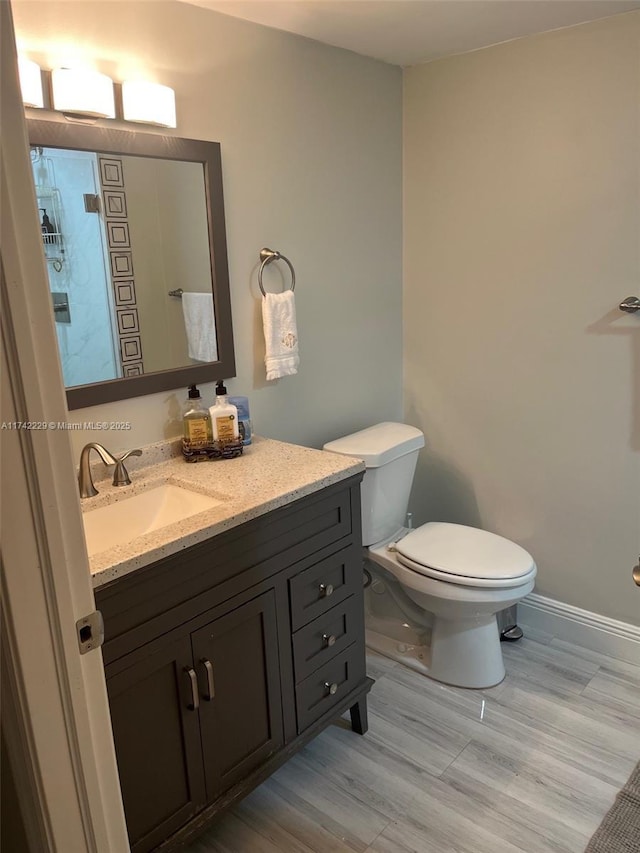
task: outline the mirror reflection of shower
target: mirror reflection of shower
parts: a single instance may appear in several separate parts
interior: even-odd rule
[[[116,378],[123,376],[117,345],[117,335],[105,230],[98,204],[91,204],[90,199],[100,199],[97,155],[91,152],[33,147],[30,152],[44,249],[46,259],[64,381],[67,387]]]

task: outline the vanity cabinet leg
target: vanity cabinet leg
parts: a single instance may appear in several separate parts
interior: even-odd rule
[[[358,734],[363,735],[367,732],[368,728],[367,703],[366,697],[365,696],[350,708],[350,714],[352,730]]]

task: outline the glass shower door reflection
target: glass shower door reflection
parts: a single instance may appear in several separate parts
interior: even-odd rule
[[[31,154],[35,186],[46,258],[64,382],[66,387],[119,378],[122,374],[117,348],[111,281],[107,265],[106,239],[100,204],[90,203],[99,197],[96,154],[90,152],[68,151],[61,149],[33,148]]]

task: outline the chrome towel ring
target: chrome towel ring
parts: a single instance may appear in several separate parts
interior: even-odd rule
[[[295,287],[295,271],[289,259],[277,251],[272,250],[268,248],[263,248],[260,253],[261,263],[258,274],[258,281],[261,292],[263,296],[267,296],[263,286],[262,277],[264,269],[268,264],[275,260],[282,260],[287,264],[291,273],[291,290],[294,291]]]

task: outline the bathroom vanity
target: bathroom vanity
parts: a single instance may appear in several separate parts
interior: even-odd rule
[[[97,602],[105,623],[104,661],[111,716],[127,825],[133,851],[175,850],[248,792],[348,708],[353,730],[363,735],[367,728],[366,695],[372,684],[365,671],[360,514],[360,484],[363,466],[356,460],[259,438],[239,459],[190,465],[173,458],[131,472],[132,486],[120,490],[99,482],[100,496],[83,502],[83,510],[117,499],[125,507],[128,493],[136,496],[167,482],[220,498],[215,507],[91,557]]]

